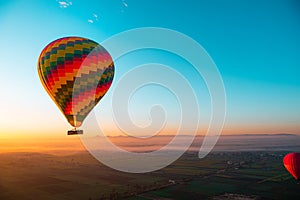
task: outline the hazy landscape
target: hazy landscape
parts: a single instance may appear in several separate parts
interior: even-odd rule
[[[197,155],[203,137],[197,137],[191,148],[178,160],[164,169],[149,173],[141,174],[124,173],[111,169],[94,159],[84,148],[77,137],[69,137],[59,140],[54,139],[42,140],[29,140],[17,141],[5,139],[1,139],[0,170],[0,199],[29,199],[43,199],[47,200],[56,199],[69,200],[82,199],[190,199],[296,199],[300,197],[300,186],[285,169],[282,164],[282,159],[285,154],[292,151],[300,151],[300,136],[289,134],[278,134],[276,135],[256,135],[222,136],[212,152],[205,158],[200,160]],[[111,141],[125,149],[135,151],[153,150],[170,141],[171,136],[162,136],[154,138],[142,145],[143,141],[122,137],[110,137]]]

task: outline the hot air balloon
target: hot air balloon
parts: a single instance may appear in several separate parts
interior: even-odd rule
[[[65,37],[56,40],[47,45],[42,51],[38,60],[38,73],[41,81],[45,89],[50,96],[64,115],[71,126],[73,126],[75,129],[68,131],[68,135],[77,134],[82,134],[83,130],[76,130],[76,128],[80,127],[89,113],[105,94],[111,86],[114,75],[114,64],[110,55],[106,49],[97,43],[87,38],[75,37]]]
[[[300,180],[300,153],[290,153],[286,155],[283,160],[284,165],[287,170],[296,180]]]

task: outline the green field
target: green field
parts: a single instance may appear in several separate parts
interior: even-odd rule
[[[288,173],[284,168],[282,164],[283,155],[287,152],[260,152],[226,153],[222,153],[214,153],[202,160],[194,159],[193,165],[189,165],[191,170],[187,168],[185,172],[186,180],[178,179],[176,184],[165,188],[153,191],[147,192],[141,195],[145,199],[158,199],[162,198],[171,199],[213,199],[218,197],[222,200],[222,194],[225,200],[224,194],[237,194],[242,195],[246,199],[300,199],[300,186]],[[185,174],[182,170],[181,165],[191,160],[192,154],[187,154],[171,166],[163,170],[167,172],[165,176],[176,177],[177,169],[180,175]],[[194,170],[196,169],[199,171],[197,176]],[[131,200],[136,198],[127,198]],[[172,171],[168,170],[172,167]]]
[[[62,156],[34,153],[10,153],[0,154],[0,199],[11,200],[20,199],[25,200],[34,199],[53,200],[51,199],[68,200],[126,199],[130,200],[147,199],[207,199],[222,198],[227,195],[240,195],[254,199],[300,199],[300,185],[287,173],[282,164],[282,159],[285,152],[244,152],[240,153],[230,152],[216,152],[209,154],[206,158],[199,160],[196,152],[188,152],[173,164],[159,171],[143,174],[132,174],[115,171],[101,164],[87,153],[83,152],[72,155]]]

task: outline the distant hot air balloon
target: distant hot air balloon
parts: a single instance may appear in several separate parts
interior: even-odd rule
[[[283,162],[285,167],[289,172],[296,180],[300,180],[300,153],[289,153],[284,157]]]
[[[38,74],[45,89],[56,104],[65,116],[67,120],[76,130],[68,131],[68,134],[82,134],[82,131],[76,129],[76,127],[80,127],[88,114],[107,92],[112,83],[114,75],[114,64],[110,55],[104,47],[89,39],[78,37],[64,37],[56,40],[47,45],[40,54],[38,62]]]

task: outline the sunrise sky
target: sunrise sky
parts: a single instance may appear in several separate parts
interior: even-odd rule
[[[223,79],[227,98],[227,111],[223,134],[264,133],[300,133],[300,30],[300,3],[295,0],[246,1],[234,0],[224,1],[220,0],[204,1],[139,0],[75,1],[52,0],[44,1],[6,1],[0,0],[0,37],[1,43],[0,56],[1,60],[0,69],[1,114],[0,119],[0,138],[53,135],[64,137],[71,127],[46,92],[40,82],[37,71],[37,60],[42,49],[53,40],[66,36],[79,36],[89,38],[99,43],[113,35],[129,29],[141,27],[162,27],[175,30],[187,35],[195,40],[203,46],[216,64]],[[209,100],[206,88],[201,78],[190,69],[188,64],[162,52],[148,50],[124,57],[115,63],[116,73],[114,81],[114,87],[122,75],[139,64],[162,61],[181,73],[188,79],[197,96],[201,101],[200,106],[202,121],[200,129],[205,130],[209,121]],[[152,103],[160,103],[166,105],[166,110],[171,112],[171,120],[168,133],[174,131],[171,125],[177,123],[176,99],[166,90],[156,86],[148,86],[143,92],[133,97],[131,102],[132,116],[141,126],[150,122],[145,111]],[[108,103],[104,103],[113,97],[109,94],[97,105],[97,109],[106,108]],[[104,122],[105,129],[110,135],[118,134],[109,122]],[[106,112],[99,113],[101,119],[105,120]]]

